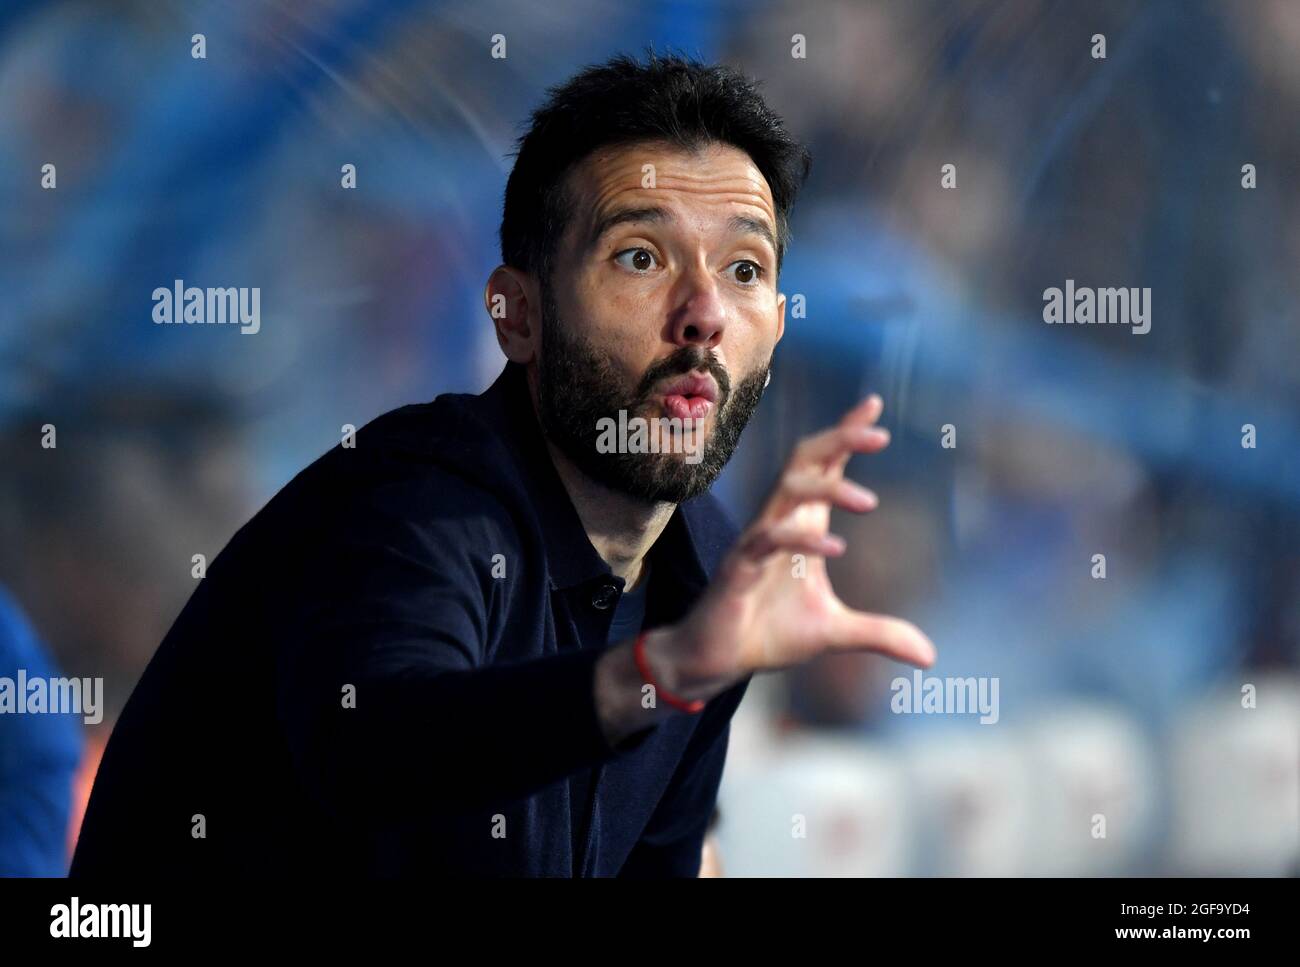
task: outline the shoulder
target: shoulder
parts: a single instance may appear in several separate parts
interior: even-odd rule
[[[245,557],[241,547],[259,556],[267,552],[330,554],[358,549],[378,549],[440,565],[458,561],[475,564],[481,554],[510,553],[518,547],[524,521],[518,484],[509,452],[488,426],[476,421],[472,408],[461,405],[456,396],[444,396],[430,403],[410,405],[385,413],[361,428],[348,445],[338,444],[294,477],[235,535],[223,556]],[[209,571],[220,573],[217,561]]]

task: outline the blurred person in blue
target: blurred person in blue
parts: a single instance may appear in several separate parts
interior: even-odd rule
[[[74,715],[54,712],[19,714],[7,708],[0,711],[0,877],[57,877],[67,875],[75,774],[82,755],[81,727]],[[59,678],[59,672],[12,597],[0,587],[0,677],[16,683],[20,669],[28,680]],[[26,696],[16,695],[16,701],[24,701]]]

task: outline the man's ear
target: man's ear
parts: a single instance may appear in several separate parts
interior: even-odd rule
[[[492,272],[485,287],[484,302],[495,329],[498,342],[507,358],[514,362],[527,365],[535,360],[539,349],[541,309],[540,288],[534,275],[503,264]]]
[[[783,335],[785,326],[785,316],[787,299],[785,293],[778,293],[777,300],[777,309],[778,317],[775,343],[779,343]]]

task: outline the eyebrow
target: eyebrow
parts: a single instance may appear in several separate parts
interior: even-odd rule
[[[749,216],[735,215],[730,219],[729,227],[732,232],[742,234],[757,235],[770,246],[774,255],[778,250],[776,238],[766,221]]]
[[[674,213],[661,207],[645,207],[618,210],[598,218],[593,224],[588,241],[588,247],[594,247],[605,234],[619,225],[630,223],[658,223],[673,222],[677,220]],[[774,254],[778,251],[775,235],[765,220],[745,215],[735,215],[728,221],[728,228],[733,233],[755,235],[768,244]]]
[[[605,234],[620,224],[631,223],[659,223],[676,221],[675,216],[669,210],[659,207],[646,207],[617,210],[601,217],[594,222],[588,241],[588,247],[594,247]]]

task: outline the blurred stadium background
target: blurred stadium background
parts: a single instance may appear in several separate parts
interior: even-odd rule
[[[716,490],[745,522],[792,444],[872,389],[882,392],[895,445],[850,469],[882,494],[877,514],[833,522],[851,546],[831,575],[848,603],[906,615],[931,633],[941,656],[931,675],[999,678],[1001,717],[891,714],[889,681],[908,670],[873,658],[843,657],[756,681],[735,723],[717,830],[724,871],[734,875],[1300,874],[1300,2],[731,2],[670,3],[341,0],[5,2],[0,20],[0,577],[12,604],[6,669],[36,640],[66,675],[105,677],[106,722],[81,726],[68,845],[112,719],[192,589],[191,555],[213,557],[255,509],[353,424],[445,391],[481,391],[502,366],[480,294],[497,256],[496,233],[513,140],[546,87],[610,53],[669,47],[750,71],[815,156],[780,289],[808,300],[778,351],[769,397]],[[155,327],[150,293],[174,281],[262,287],[262,330],[252,339],[229,327]],[[1041,292],[1069,277],[1087,285],[1152,287],[1153,328],[1043,325]],[[28,788],[13,718],[0,729],[0,813]],[[58,450],[39,447],[44,423],[58,426]],[[940,166],[957,165],[957,189],[939,188]],[[341,165],[356,164],[357,189],[340,189]],[[57,164],[57,190],[40,188],[45,163]],[[206,35],[207,59],[191,58],[192,34]],[[790,57],[794,33],[807,36],[807,59]],[[1107,36],[1106,59],[1089,56],[1094,33]],[[1242,685],[1257,687],[1258,708],[1242,709]],[[1258,188],[1241,188],[1245,163],[1257,166]],[[507,57],[488,54],[495,33],[507,35]],[[1107,555],[1107,579],[1090,576],[1096,553]],[[1257,427],[1257,448],[1241,447],[1244,423]],[[1107,838],[1093,839],[1093,815],[1107,816]],[[942,425],[956,427],[957,447],[940,446]]]

